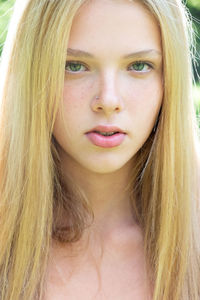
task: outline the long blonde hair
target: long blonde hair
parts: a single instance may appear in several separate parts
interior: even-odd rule
[[[78,9],[87,0],[17,0],[3,52],[1,65],[0,108],[0,262],[0,300],[42,299],[45,285],[45,274],[52,237],[69,243],[80,238],[91,212],[87,202],[75,188],[64,188],[60,171],[60,161],[52,131],[59,102],[62,100],[67,43],[73,19]],[[154,285],[154,300],[198,300],[200,296],[200,244],[198,176],[198,144],[197,127],[191,94],[192,82],[191,59],[191,21],[180,0],[142,0],[144,4],[156,18],[161,31],[163,51],[164,87],[164,98],[157,125],[144,145],[135,156],[134,175],[130,184],[134,201],[132,205],[144,234],[146,258],[148,262],[149,275]],[[59,216],[64,212],[69,221],[67,225],[59,224]]]

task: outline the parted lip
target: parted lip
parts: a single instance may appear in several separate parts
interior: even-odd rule
[[[97,131],[98,132],[117,132],[122,133],[126,134],[124,133],[127,133],[120,128],[116,126],[108,125],[101,125],[94,127],[94,128],[87,132],[88,133]]]

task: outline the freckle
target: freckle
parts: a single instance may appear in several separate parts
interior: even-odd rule
[[[87,94],[88,88],[87,90],[83,89],[82,90],[80,95],[82,100],[83,99],[86,97],[86,92]]]

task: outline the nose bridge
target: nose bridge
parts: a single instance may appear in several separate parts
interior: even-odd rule
[[[114,113],[118,113],[122,111],[124,108],[124,104],[120,94],[120,84],[117,71],[115,68],[108,68],[103,70],[99,73],[98,88],[96,92],[96,94],[91,103],[91,107],[94,112],[103,113],[108,117],[109,116]]]
[[[114,105],[114,104],[118,98],[119,94],[118,96],[117,79],[117,75],[115,70],[108,70],[104,72],[103,71],[101,75],[100,86],[100,95],[102,100],[105,104],[106,105],[110,105],[110,106]]]
[[[106,70],[100,74],[99,87],[98,95],[97,95],[96,99],[98,99],[94,104],[93,110],[97,112],[101,112],[103,111],[105,115],[109,115],[113,113],[120,112],[123,108],[123,104],[119,91],[119,82],[117,74],[117,70],[114,69]]]

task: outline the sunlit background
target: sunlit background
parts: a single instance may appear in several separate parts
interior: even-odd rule
[[[193,20],[193,26],[196,38],[196,49],[197,49],[194,61],[194,77],[195,79],[193,91],[193,95],[196,111],[197,117],[199,121],[199,126],[200,124],[200,79],[198,74],[200,74],[200,0],[183,0],[188,4],[186,4],[192,16]],[[9,22],[10,17],[11,17],[15,0],[0,0],[0,55],[1,55],[8,28]]]

